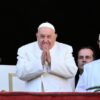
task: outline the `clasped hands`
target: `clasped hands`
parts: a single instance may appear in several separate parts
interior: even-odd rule
[[[51,64],[51,58],[50,53],[48,49],[44,48],[42,54],[41,59],[42,61],[42,65],[50,66]]]

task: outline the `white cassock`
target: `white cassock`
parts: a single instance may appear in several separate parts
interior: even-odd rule
[[[51,65],[49,71],[50,72],[45,72],[45,70],[41,62],[41,58],[42,52],[38,45],[38,42],[36,41],[23,46],[18,49],[18,55],[17,59],[18,59],[16,66],[17,70],[16,71],[16,75],[21,79],[27,82],[26,83],[25,91],[32,92],[66,92],[70,92],[74,91],[75,87],[75,76],[77,71],[77,67],[73,56],[72,54],[73,50],[71,46],[61,43],[57,42],[56,41],[54,46],[50,51],[51,61]]]

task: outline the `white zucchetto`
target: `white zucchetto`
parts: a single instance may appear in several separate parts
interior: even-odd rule
[[[43,27],[47,27],[53,29],[55,32],[55,30],[54,26],[50,23],[49,22],[45,22],[41,24],[40,24],[38,28],[38,30]]]

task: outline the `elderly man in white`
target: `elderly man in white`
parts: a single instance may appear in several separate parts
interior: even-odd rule
[[[18,60],[16,66],[17,67],[16,74],[18,77],[26,82],[26,87],[25,91],[32,92],[70,92],[74,91],[75,87],[75,81],[74,79],[77,71],[77,67],[72,54],[73,50],[71,46],[66,44],[62,43],[56,41],[57,35],[55,32],[55,28],[54,27],[51,23],[47,22],[46,22],[39,25],[37,33],[36,32],[37,41],[33,42],[23,46],[18,49],[18,54],[17,58]]]
[[[100,89],[100,59],[99,59],[97,60],[96,60],[84,65],[84,71],[82,75],[79,80],[75,90],[77,92],[91,92],[98,91],[98,87],[97,89],[98,86]],[[99,35],[98,40],[99,50],[100,48],[100,32]]]

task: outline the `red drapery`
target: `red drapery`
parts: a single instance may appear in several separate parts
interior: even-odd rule
[[[99,92],[97,93],[80,93],[76,92],[78,93],[74,92],[62,93],[63,92],[59,93],[61,92],[55,93],[56,92],[42,93],[38,93],[34,92],[36,93],[30,92],[32,93],[26,92],[0,92],[0,100],[100,100],[100,93]]]

